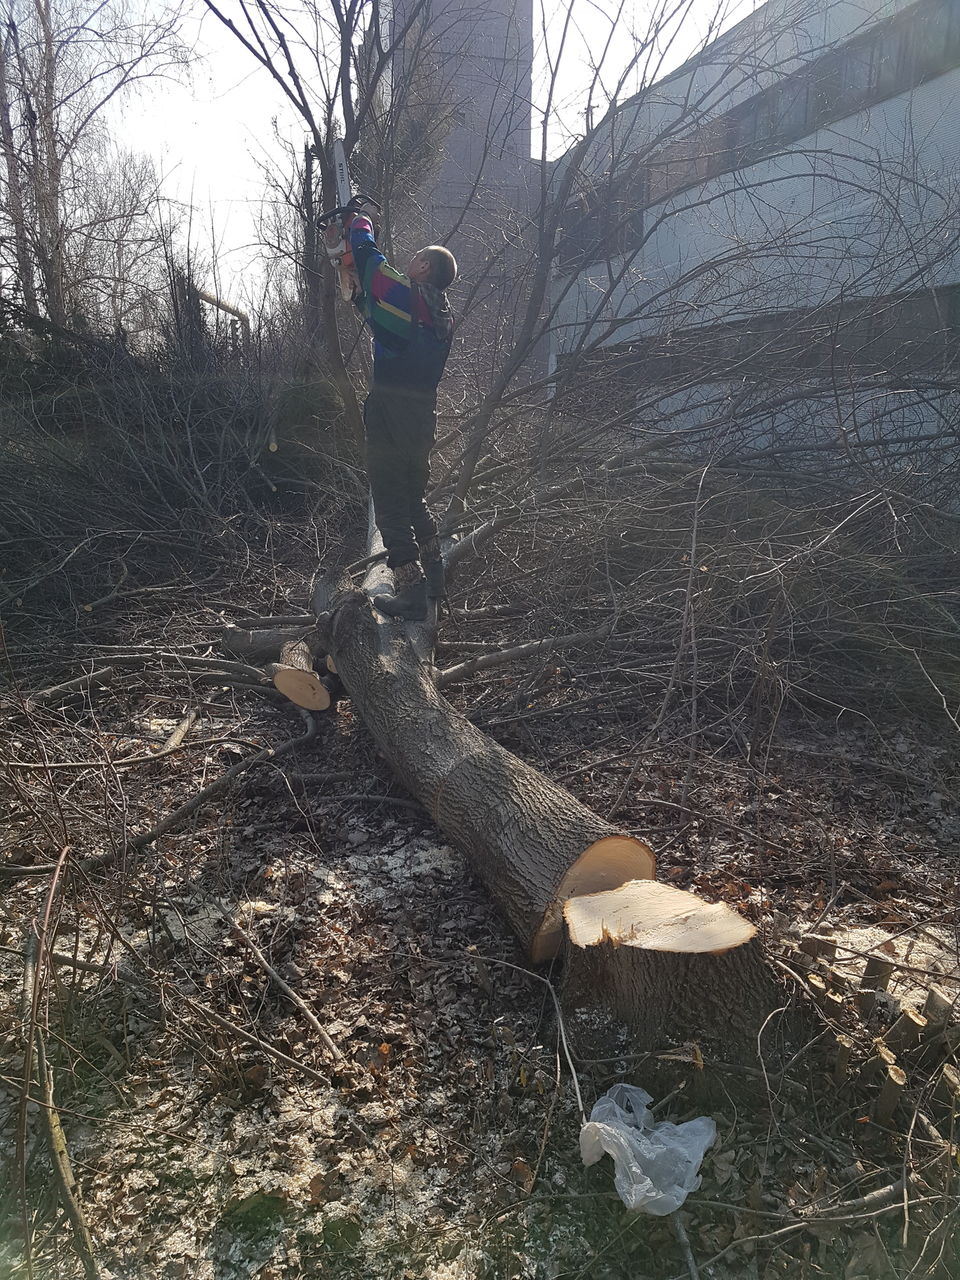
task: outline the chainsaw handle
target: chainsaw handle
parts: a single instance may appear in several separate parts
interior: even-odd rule
[[[342,219],[344,215],[353,212],[345,206],[338,206],[338,207],[325,211],[317,215],[317,223],[318,227],[324,227],[335,221]]]
[[[354,211],[361,206],[368,205],[372,206],[378,214],[383,214],[382,205],[372,197],[362,192],[359,192],[352,196],[347,206],[348,210],[354,207]]]
[[[346,215],[358,213],[358,206],[365,205],[373,206],[378,214],[382,214],[382,207],[378,201],[361,193],[356,193],[346,205],[338,206],[330,210],[322,212],[317,218],[317,225],[322,228],[337,220],[341,219]]]

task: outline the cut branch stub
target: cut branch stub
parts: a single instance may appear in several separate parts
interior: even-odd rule
[[[315,648],[304,640],[298,640],[285,644],[281,650],[280,662],[269,666],[267,670],[276,689],[296,705],[308,710],[325,711],[331,706],[332,699],[329,691],[313,666]]]

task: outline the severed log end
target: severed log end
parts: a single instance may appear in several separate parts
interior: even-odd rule
[[[573,898],[563,906],[569,937],[567,966],[574,988],[598,994],[615,1015],[632,1025],[642,1046],[661,1046],[665,1039],[709,1039],[721,1044],[725,1055],[736,1056],[756,1050],[758,1034],[771,1013],[784,1004],[782,990],[765,961],[753,926],[725,904],[709,904],[695,895],[652,880],[631,881],[614,890]]]
[[[276,688],[293,703],[307,710],[324,711],[329,709],[333,701],[329,687],[314,669],[314,663],[320,652],[319,640],[315,637],[287,642],[281,649],[280,662],[269,666],[267,670]]]
[[[320,711],[327,711],[332,703],[331,694],[321,678],[316,672],[282,664],[272,664],[267,669],[276,689],[296,705],[307,710]]]
[[[899,1055],[907,1051],[917,1044],[927,1024],[926,1018],[915,1009],[909,1006],[904,1006],[901,1015],[885,1033],[882,1038],[887,1045],[895,1054]]]
[[[599,895],[601,891],[615,889],[629,881],[652,881],[655,871],[655,859],[652,851],[642,840],[619,834],[604,837],[592,843],[569,868],[557,888],[554,901],[545,914],[530,944],[530,956],[533,963],[544,963],[558,955],[563,945],[563,914],[570,899],[580,900],[582,895]]]
[[[756,928],[725,904],[709,904],[689,892],[649,879],[629,881],[610,891],[572,897],[565,903],[564,912],[572,943],[579,947],[592,947],[608,941],[614,948],[631,947],[650,951],[719,954],[744,944],[755,936]]]

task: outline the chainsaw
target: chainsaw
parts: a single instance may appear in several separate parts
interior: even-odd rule
[[[380,204],[369,196],[359,194],[351,196],[349,174],[342,142],[338,139],[334,142],[333,153],[338,202],[336,207],[320,214],[317,219],[318,230],[322,231],[325,251],[337,271],[341,296],[349,303],[363,291],[356,271],[349,240],[349,222],[360,209],[374,209],[378,214],[382,212]]]

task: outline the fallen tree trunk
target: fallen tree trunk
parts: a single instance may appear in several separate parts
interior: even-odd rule
[[[655,855],[646,843],[593,813],[567,791],[484,735],[441,696],[437,686],[445,681],[432,662],[438,617],[434,608],[424,623],[401,623],[373,610],[371,598],[392,585],[370,506],[369,568],[360,592],[345,578],[315,580],[311,604],[318,623],[310,653],[325,652],[327,665],[343,683],[358,714],[397,775],[433,817],[439,829],[465,856],[536,964],[565,954],[573,988],[585,984],[652,1046],[668,1034],[684,1039],[715,1035],[729,1054],[755,1049],[761,1027],[782,1002],[782,989],[764,960],[752,926],[726,905],[709,905],[695,895],[654,882]]]
[[[400,623],[381,619],[362,592],[353,591],[329,601],[321,591],[316,598],[333,607],[318,616],[319,640],[333,660],[357,712],[396,774],[432,815],[439,829],[465,856],[536,964],[565,952],[574,990],[586,988],[635,1028],[644,1044],[660,1044],[666,1034],[686,1039],[715,1036],[729,1053],[754,1050],[763,1021],[782,1003],[782,993],[754,940],[754,927],[725,905],[709,905],[693,894],[654,882],[654,854],[642,840],[598,817],[571,794],[483,734],[439,695],[432,666],[418,658]]]
[[[357,711],[398,776],[431,813],[440,829],[467,857],[536,963],[558,954],[563,940],[562,906],[569,897],[617,887],[629,880],[653,878],[655,858],[647,845],[591,812],[570,794],[480,732],[439,695],[428,668],[419,661],[400,624],[379,621],[364,594],[355,591],[319,620],[320,641],[331,655]]]

